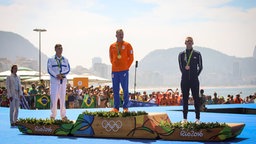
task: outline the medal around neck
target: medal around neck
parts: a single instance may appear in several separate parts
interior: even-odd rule
[[[116,57],[119,59],[121,59],[121,55],[120,54]]]

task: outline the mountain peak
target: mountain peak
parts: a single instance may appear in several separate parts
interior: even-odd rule
[[[1,43],[0,50],[1,48],[0,58],[7,58],[12,63],[8,65],[16,64],[28,67],[34,70],[39,70],[38,65],[39,55],[38,57],[39,52],[38,48],[37,48],[28,40],[18,34],[11,32],[0,31],[0,45]],[[42,70],[46,69],[46,65],[47,57],[46,55],[42,53]],[[4,70],[6,69],[2,69],[0,66],[0,70]]]

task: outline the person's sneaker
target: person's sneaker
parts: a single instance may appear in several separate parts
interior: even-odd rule
[[[201,123],[199,119],[196,119],[195,122],[196,124],[200,124]]]
[[[118,109],[114,108],[110,110],[110,112],[114,112],[118,113],[120,111]]]
[[[62,118],[62,121],[68,121],[68,118],[66,116]]]
[[[183,119],[181,122],[182,124],[186,124],[188,122],[187,119]]]
[[[124,112],[128,112],[128,108],[124,108],[123,111]]]

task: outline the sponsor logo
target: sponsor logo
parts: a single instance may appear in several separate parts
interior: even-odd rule
[[[183,130],[181,131],[180,132],[180,136],[183,137],[203,137],[204,135],[202,131],[195,131],[191,130],[193,131],[187,131]]]
[[[50,125],[50,127],[41,126],[43,127],[41,127],[35,126],[35,131],[38,132],[46,132],[51,133],[53,130]]]

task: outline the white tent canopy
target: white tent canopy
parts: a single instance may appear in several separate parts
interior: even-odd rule
[[[32,69],[24,67],[18,67],[17,75],[19,75],[21,79],[26,79],[30,78],[37,77],[39,76],[39,72],[37,71],[33,71]],[[6,70],[8,71],[0,72],[0,78],[2,79],[6,79],[7,76],[11,75],[11,71],[10,70]]]

